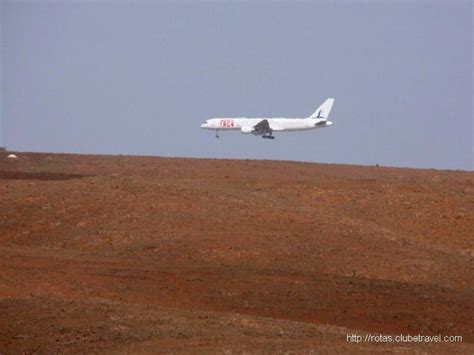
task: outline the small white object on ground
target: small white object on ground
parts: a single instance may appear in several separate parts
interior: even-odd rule
[[[8,158],[11,159],[15,159],[18,157],[14,154],[10,154],[6,157]]]

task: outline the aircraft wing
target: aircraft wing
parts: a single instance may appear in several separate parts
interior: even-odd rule
[[[253,125],[254,134],[259,134],[272,133],[272,130],[267,120],[261,120],[261,121],[254,126]]]
[[[263,132],[281,131],[285,128],[280,125],[275,123],[270,124],[266,118],[258,123],[253,127],[255,131],[265,133]]]
[[[269,123],[267,119],[263,119],[254,126],[253,127],[253,131],[257,134],[261,134],[270,133],[270,134],[274,131],[281,131],[285,129],[284,127],[277,123],[272,122],[271,124]]]
[[[270,132],[272,131],[269,124],[268,120],[265,119],[259,122],[253,127],[255,132],[257,132],[260,134],[262,134],[266,132]]]

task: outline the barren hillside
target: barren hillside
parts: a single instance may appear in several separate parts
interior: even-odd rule
[[[252,352],[345,350],[396,351],[410,350],[474,352],[474,172],[463,172],[262,161],[209,160],[144,157],[18,153],[16,161],[0,156],[0,353],[43,352],[157,352],[248,351]],[[463,343],[348,343],[347,334],[463,335]]]

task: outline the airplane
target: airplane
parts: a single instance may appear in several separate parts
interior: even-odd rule
[[[334,98],[328,98],[312,115],[306,118],[214,118],[206,120],[201,126],[201,128],[216,131],[216,138],[219,138],[218,130],[239,130],[243,133],[249,134],[260,135],[264,138],[269,139],[274,139],[273,132],[286,131],[301,131],[327,127],[331,126],[334,122],[328,121],[328,117],[334,102]]]

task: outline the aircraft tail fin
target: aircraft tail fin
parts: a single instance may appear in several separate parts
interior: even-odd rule
[[[318,119],[327,120],[328,117],[334,103],[334,98],[328,98],[322,105],[318,107],[318,109],[308,118],[314,119]]]

